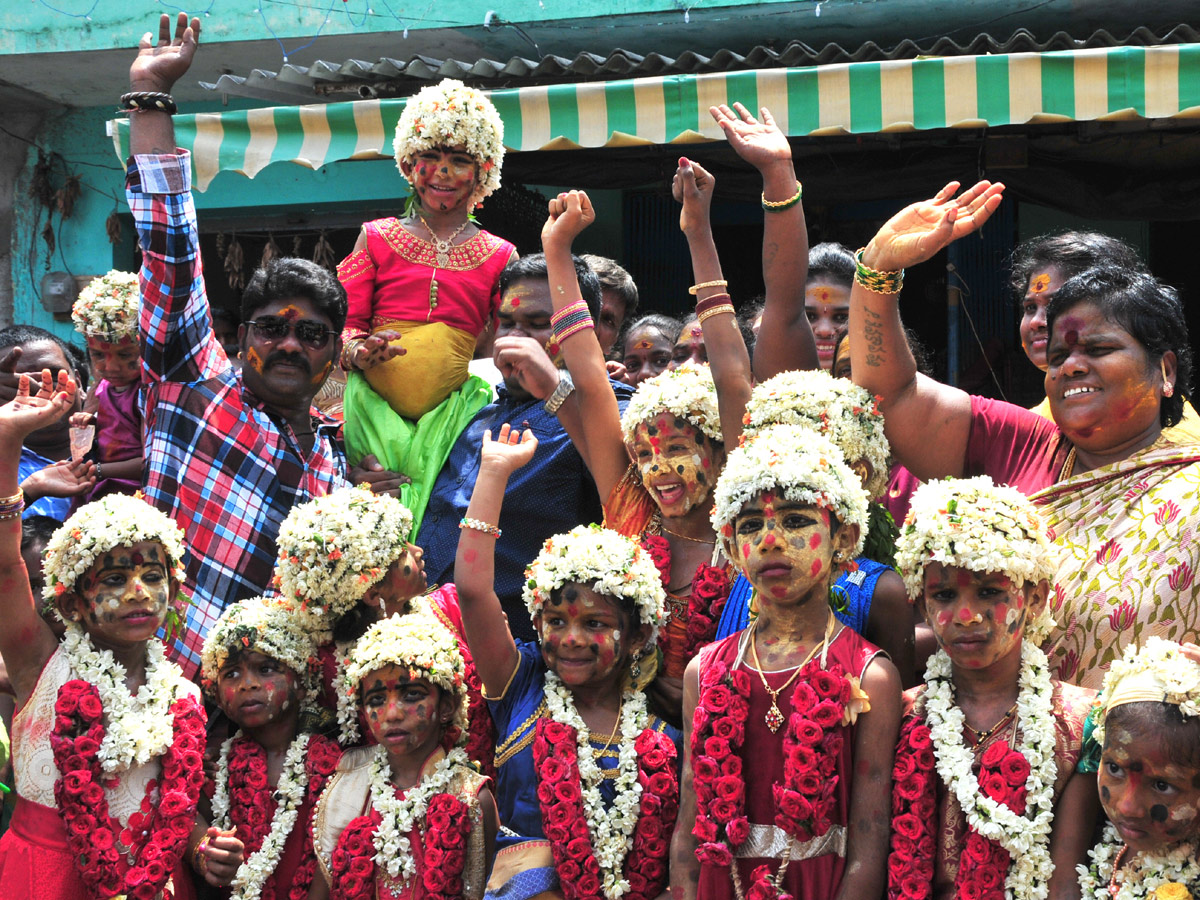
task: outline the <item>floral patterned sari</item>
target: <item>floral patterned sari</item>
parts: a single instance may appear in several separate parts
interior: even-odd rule
[[[1050,604],[1057,626],[1050,636],[1047,648],[1055,678],[1098,689],[1107,669],[1129,644],[1142,644],[1151,634],[1174,641],[1200,641],[1200,584],[1196,579],[1200,556],[1200,444],[1176,444],[1165,434],[1155,444],[1120,462],[1069,478],[1031,496],[1047,521],[1061,558]]]

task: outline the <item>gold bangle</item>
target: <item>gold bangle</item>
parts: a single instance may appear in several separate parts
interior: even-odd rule
[[[767,199],[764,192],[761,196],[761,205],[764,210],[771,211],[782,211],[791,207],[798,203],[802,197],[802,183],[797,179],[796,186],[796,192],[793,196],[781,201],[771,201]]]
[[[706,310],[697,315],[697,320],[701,325],[710,318],[716,315],[727,313],[732,315],[736,315],[735,308],[729,303],[725,303]]]
[[[0,498],[0,507],[15,505],[19,503],[23,503],[24,497],[23,489],[19,487],[17,492],[15,494],[8,497]]]
[[[206,835],[199,843],[192,854],[192,861],[193,867],[200,875],[205,875],[207,871],[207,857],[204,853],[204,850],[210,842],[210,838]]]
[[[856,265],[855,282],[869,291],[886,295],[896,295],[902,290],[904,277],[904,269],[890,271],[873,269],[862,262],[862,256],[866,248],[859,249],[854,255]]]
[[[366,340],[362,338],[354,338],[344,344],[341,357],[342,368],[347,371],[357,368],[353,360],[354,353]]]
[[[728,286],[728,282],[724,279],[720,279],[707,282],[696,284],[688,288],[688,293],[694,296],[702,289],[714,287],[719,287],[723,288]]]

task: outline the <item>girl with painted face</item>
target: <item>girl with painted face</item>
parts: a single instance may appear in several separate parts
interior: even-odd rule
[[[930,482],[917,489],[897,547],[897,565],[940,646],[927,665],[924,685],[905,693],[905,713],[894,767],[892,851],[888,868],[890,897],[949,898],[1006,894],[1013,898],[1078,897],[1074,867],[1083,861],[1098,813],[1092,776],[1075,771],[1081,757],[1083,726],[1095,692],[1051,679],[1048,657],[1038,646],[1053,625],[1046,603],[1057,559],[1033,504],[1017,490],[981,477]]]
[[[760,594],[760,612],[750,627],[702,649],[685,673],[685,778],[673,852],[672,896],[692,900],[848,898],[881,896],[885,878],[890,775],[900,712],[900,682],[895,668],[878,649],[835,620],[828,600],[834,576],[860,551],[868,504],[861,482],[827,438],[800,426],[778,425],[766,429],[731,452],[716,488],[712,521],[725,547]]]
[[[235,875],[233,897],[278,900],[306,897],[316,871],[311,828],[316,801],[337,766],[341,753],[335,741],[301,727],[301,706],[310,694],[314,647],[310,636],[287,607],[254,597],[228,607],[208,633],[203,647],[201,675],[205,688],[238,732],[222,743],[210,785],[211,821],[222,830],[236,830],[244,845],[244,861]]]
[[[13,756],[18,800],[11,826],[0,841],[0,883],[5,897],[41,896],[63,900],[124,895],[152,900],[170,888],[183,898],[194,895],[185,859],[212,885],[227,885],[241,863],[241,842],[231,834],[208,828],[196,811],[202,785],[205,720],[196,689],[167,657],[158,630],[170,632],[182,624],[183,534],[174,522],[139,498],[115,493],[79,509],[52,537],[46,549],[44,598],[67,624],[61,644],[39,614],[20,549],[22,496],[18,486],[18,452],[26,435],[62,417],[74,404],[76,387],[65,372],[54,385],[46,369],[37,388],[22,374],[16,398],[0,408],[0,577],[4,619],[0,645],[20,710],[13,725]]]
[[[435,618],[423,613],[393,616],[374,623],[352,648],[339,674],[338,711],[344,738],[349,739],[364,719],[375,745],[347,751],[318,804],[313,833],[320,873],[307,897],[318,900],[331,896],[353,900],[403,896],[421,900],[480,900],[492,858],[498,823],[489,778],[478,773],[464,750],[467,726],[462,661],[455,640]]]
[[[1101,839],[1090,851],[1088,864],[1079,866],[1079,882],[1084,900],[1182,900],[1200,895],[1200,688],[1200,648],[1151,637],[1140,647],[1128,647],[1123,657],[1113,663],[1105,677],[1099,700],[1090,720],[1088,741],[1101,745],[1097,777],[1101,804],[1109,820]]]
[[[452,583],[430,589],[426,581],[421,548],[411,543],[412,515],[400,501],[361,486],[341,489],[294,507],[280,528],[274,583],[285,603],[313,638],[321,669],[322,690],[319,697],[318,730],[328,730],[337,699],[332,685],[339,662],[371,624],[393,615],[419,611],[435,617],[454,637],[465,660],[467,703],[471,725],[466,752],[490,775],[495,732],[480,690],[479,679],[465,641],[457,591]]]
[[[366,222],[352,253],[338,265],[338,276],[347,292],[349,304],[341,363],[348,373],[344,397],[345,438],[352,463],[372,453],[386,469],[410,475],[413,483],[401,486],[400,498],[412,513],[418,529],[434,482],[460,432],[479,409],[491,400],[491,386],[468,372],[478,337],[495,322],[500,309],[499,274],[517,255],[513,244],[476,226],[472,213],[499,185],[504,154],[502,121],[488,97],[456,80],[447,79],[410,97],[397,125],[394,141],[397,164],[411,189],[405,215]]]
[[[600,897],[654,900],[666,889],[669,839],[679,802],[677,732],[650,711],[644,687],[654,677],[654,642],[665,615],[661,577],[648,552],[625,536],[597,526],[583,526],[550,538],[528,569],[524,597],[540,640],[515,643],[492,585],[498,519],[509,475],[532,458],[538,442],[530,431],[521,434],[505,425],[495,441],[485,432],[481,464],[460,539],[455,568],[470,643],[499,734],[496,756],[499,809],[505,830],[488,894],[521,900],[549,891],[570,900],[595,900]]]
[[[134,494],[141,485],[143,446],[142,433],[143,417],[139,400],[140,360],[137,334],[139,294],[138,274],[114,270],[90,282],[80,293],[71,311],[76,330],[85,336],[88,356],[95,381],[85,397],[82,411],[70,416],[73,458],[94,457],[97,468],[97,483],[87,495],[89,501],[114,492]],[[95,438],[94,453],[90,453],[93,433]]]

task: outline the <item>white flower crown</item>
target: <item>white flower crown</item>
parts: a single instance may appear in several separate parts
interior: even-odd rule
[[[1141,647],[1132,644],[1126,648],[1121,659],[1113,661],[1106,673],[1098,700],[1100,708],[1095,735],[1097,741],[1103,743],[1104,727],[1108,713],[1117,706],[1132,702],[1159,702],[1177,706],[1185,716],[1200,717],[1200,666],[1185,656],[1177,643],[1151,635]]]
[[[55,531],[46,547],[43,568],[46,579],[42,597],[50,604],[60,595],[74,589],[77,579],[104,553],[117,547],[127,547],[140,542],[158,542],[163,546],[168,558],[168,574],[181,583],[184,579],[184,533],[170,517],[151,505],[140,495],[111,494],[83,506],[72,515]]]
[[[782,423],[765,428],[731,452],[714,491],[714,507],[710,518],[714,528],[727,543],[731,539],[733,522],[749,500],[766,490],[780,491],[789,501],[816,505],[833,513],[842,525],[859,525],[859,539],[849,556],[859,555],[865,542],[868,522],[868,497],[857,474],[852,471],[844,460],[842,451],[827,438],[810,428]]]
[[[311,632],[329,631],[335,621],[351,609],[367,590],[385,576],[388,567],[403,554],[413,521],[412,513],[396,498],[373,493],[365,485],[340,489],[292,508],[282,524],[277,541],[275,583],[286,601],[295,604],[295,612]]]
[[[923,576],[926,566],[933,561],[978,572],[996,572],[1006,574],[1017,584],[1037,585],[1042,580],[1053,582],[1058,560],[1036,508],[1019,490],[995,484],[988,476],[930,481],[919,487],[912,497],[910,509],[899,534],[895,561],[910,597],[920,597],[924,591]],[[1047,605],[1039,616],[1027,620],[1025,634],[1032,640],[1040,642],[1054,625]]]
[[[78,332],[110,342],[115,342],[136,336],[138,325],[138,310],[140,295],[138,274],[113,270],[94,279],[81,290],[72,308],[72,319]]]
[[[652,626],[652,634],[647,646],[653,646],[659,627],[665,622],[665,597],[660,574],[649,554],[640,545],[617,532],[594,525],[580,525],[566,533],[553,536],[546,541],[537,557],[527,569],[523,597],[531,616],[539,612],[554,592],[569,583],[581,584],[602,595],[631,600],[635,603],[640,623]]]
[[[385,666],[394,665],[407,668],[453,696],[456,710],[453,725],[459,729],[457,743],[465,742],[467,735],[467,708],[464,683],[465,664],[455,638],[427,607],[419,605],[416,611],[392,616],[374,623],[350,649],[342,660],[337,676],[337,713],[342,743],[347,745],[358,739],[358,710],[360,699],[360,683],[368,674]]]
[[[651,420],[664,410],[687,420],[710,438],[719,442],[723,441],[717,395],[709,366],[688,366],[666,371],[641,383],[634,393],[621,419],[625,441],[632,441],[638,426]]]
[[[409,98],[397,124],[394,137],[394,153],[398,168],[402,162],[413,164],[421,152],[438,147],[461,148],[479,164],[478,182],[469,204],[474,207],[500,187],[500,172],[505,153],[503,142],[504,127],[496,108],[485,94],[454,79],[446,79],[438,84],[428,86]]]
[[[309,680],[316,666],[316,649],[311,635],[302,625],[293,611],[275,601],[254,597],[228,606],[208,632],[204,642],[201,657],[201,675],[205,687],[215,684],[219,674],[232,652],[256,651],[283,664],[300,677],[306,687],[311,687]]]
[[[863,388],[843,378],[834,378],[823,370],[783,372],[755,386],[744,413],[744,432],[749,438],[771,424],[791,424],[809,427],[828,437],[839,448],[850,466],[864,458],[872,468],[872,475],[865,487],[870,498],[879,497],[886,489],[891,461],[890,445],[884,433],[884,418],[879,411],[876,398]]]

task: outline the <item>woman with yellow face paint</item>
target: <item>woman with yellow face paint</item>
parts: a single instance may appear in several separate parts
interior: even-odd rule
[[[499,275],[517,255],[513,244],[476,226],[471,214],[499,185],[503,154],[503,124],[488,97],[449,78],[411,97],[398,123],[394,141],[397,164],[411,188],[405,215],[366,222],[352,253],[338,265],[338,277],[347,291],[349,306],[341,364],[348,373],[344,401],[347,449],[354,464],[372,453],[385,469],[406,474],[413,482],[401,487],[400,499],[414,513],[414,531],[418,529],[434,482],[458,434],[491,396],[491,386],[467,371],[479,336],[494,323],[500,303]]]

